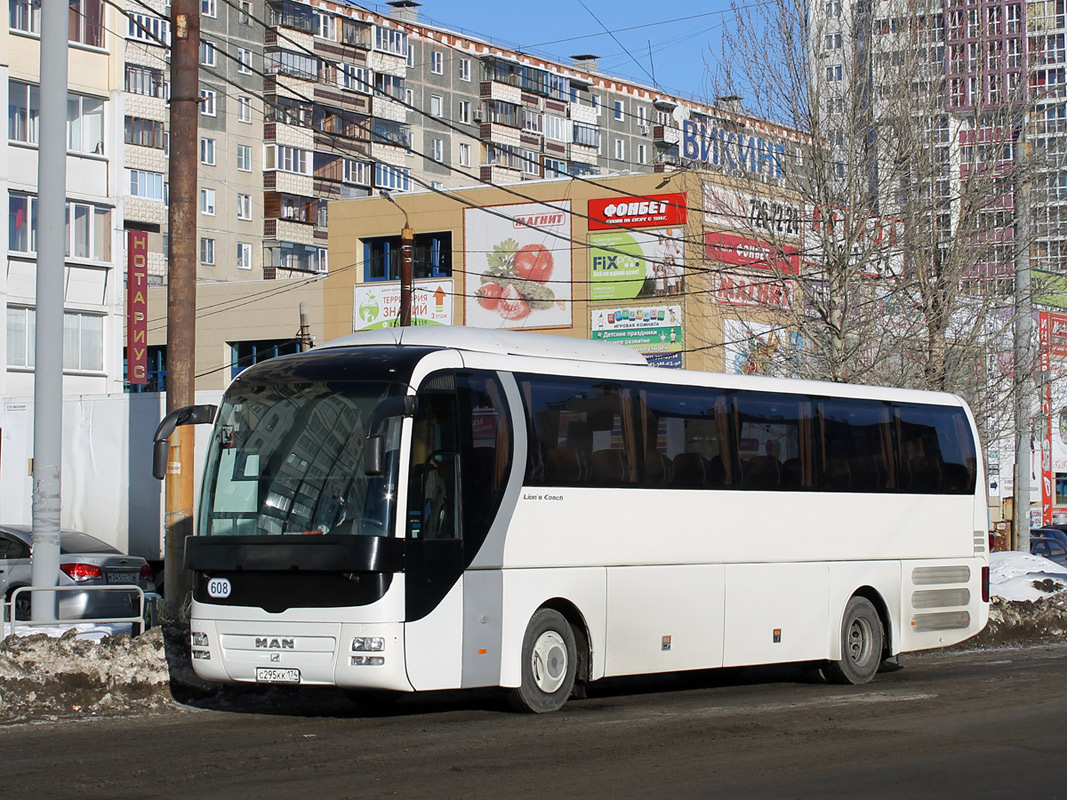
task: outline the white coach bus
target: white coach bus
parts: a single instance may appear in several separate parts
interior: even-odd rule
[[[211,681],[334,685],[368,695],[468,687],[506,687],[516,707],[536,712],[556,710],[589,682],[612,676],[788,662],[817,662],[831,681],[856,684],[871,680],[883,660],[897,653],[955,644],[981,631],[988,619],[988,547],[985,497],[973,418],[963,400],[947,394],[661,369],[622,346],[528,333],[420,327],[351,335],[304,354],[273,359],[242,371],[226,392],[219,409],[195,407],[168,415],[157,433],[157,465],[165,462],[165,439],[175,425],[215,418],[194,536],[187,539],[186,566],[193,571],[191,650],[196,674]]]

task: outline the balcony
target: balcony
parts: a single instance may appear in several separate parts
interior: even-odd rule
[[[657,125],[652,127],[652,137],[655,144],[678,144],[681,140],[681,134],[680,130],[671,126],[661,125]]]

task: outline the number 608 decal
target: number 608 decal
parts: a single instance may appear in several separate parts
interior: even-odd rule
[[[225,578],[210,578],[207,584],[207,592],[210,597],[215,598],[226,598],[230,596],[232,587],[230,581]]]

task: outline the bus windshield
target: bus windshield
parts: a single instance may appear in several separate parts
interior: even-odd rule
[[[198,530],[199,535],[337,534],[390,535],[394,527],[400,426],[400,418],[385,419],[378,431],[385,443],[381,474],[369,476],[364,473],[363,454],[372,413],[383,399],[402,390],[396,383],[304,380],[292,383],[233,384],[222,403],[209,446]]]

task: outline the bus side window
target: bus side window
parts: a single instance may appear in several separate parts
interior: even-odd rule
[[[419,395],[419,406],[413,424],[411,474],[409,484],[409,535],[414,539],[461,539],[459,524],[459,462],[457,444],[457,417],[454,392],[428,391]]]

